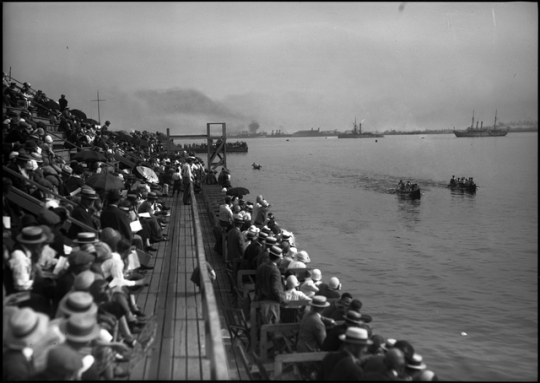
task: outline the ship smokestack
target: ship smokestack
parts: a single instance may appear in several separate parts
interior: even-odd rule
[[[483,121],[481,121],[481,130],[483,127]]]
[[[476,129],[478,129],[478,120],[476,124]]]

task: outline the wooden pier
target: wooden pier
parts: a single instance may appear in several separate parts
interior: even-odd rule
[[[190,279],[193,270],[205,257],[205,251],[211,252],[208,235],[209,225],[208,215],[199,212],[198,206],[203,206],[201,196],[197,194],[192,205],[183,205],[182,197],[166,198],[165,203],[171,207],[170,221],[166,230],[169,240],[158,244],[158,250],[154,257],[155,261],[149,264],[155,267],[146,274],[149,285],[137,296],[137,304],[148,315],[155,315],[157,320],[157,329],[150,353],[131,370],[128,380],[229,380],[225,351],[222,341],[222,331],[214,293],[207,273],[203,273],[201,281],[207,285],[205,289],[203,284],[200,291]],[[201,205],[197,204],[197,200],[201,200]]]

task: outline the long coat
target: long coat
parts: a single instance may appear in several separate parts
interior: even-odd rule
[[[81,206],[74,207],[71,217],[97,230],[98,229],[94,222],[93,222],[91,214],[87,212],[85,208]],[[77,225],[72,222],[70,229],[68,233],[68,237],[72,239],[77,237],[78,233],[86,231],[86,230]]]
[[[133,238],[133,234],[131,229],[130,222],[129,218],[120,210],[115,206],[109,205],[106,209],[102,211],[100,218],[102,228],[110,227],[120,232],[124,239],[126,239],[132,242]]]

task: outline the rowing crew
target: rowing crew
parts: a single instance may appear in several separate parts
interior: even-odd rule
[[[464,178],[466,177],[459,178],[458,176],[457,180],[454,175],[453,175],[450,181],[450,186],[470,187],[475,186],[476,186],[475,182],[473,181],[473,177],[469,177],[469,179]]]
[[[416,183],[412,184],[409,180],[405,185],[402,180],[400,180],[396,188],[398,191],[409,192],[415,191],[419,189],[418,185]]]

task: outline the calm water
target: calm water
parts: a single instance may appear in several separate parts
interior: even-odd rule
[[[301,248],[309,252],[313,266],[322,269],[324,280],[336,275],[343,284],[343,291],[348,291],[363,302],[363,311],[374,316],[373,331],[387,337],[409,340],[430,368],[443,380],[538,380],[538,136],[534,133],[511,133],[503,138],[456,138],[452,135],[390,136],[379,139],[348,140],[329,138],[249,139],[249,154],[229,155],[227,160],[234,186],[246,186],[251,192],[247,199],[254,201],[257,194],[261,194],[273,205],[272,210],[281,227],[294,232]],[[387,188],[394,187],[400,179],[418,182],[424,195],[419,201],[403,200],[387,192]],[[475,195],[452,192],[446,186],[451,175],[473,177],[480,188]],[[253,161],[264,165],[261,171],[251,170]]]

